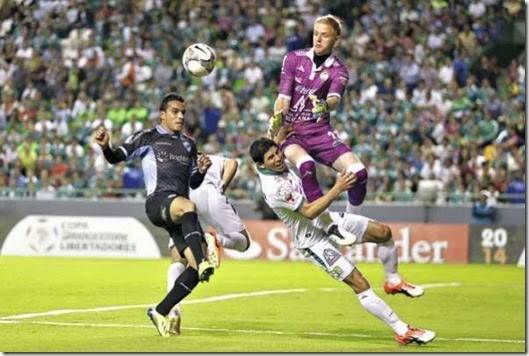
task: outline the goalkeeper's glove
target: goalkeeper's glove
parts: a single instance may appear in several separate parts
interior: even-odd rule
[[[282,114],[281,112],[277,112],[272,116],[271,116],[268,122],[268,125],[267,134],[270,139],[274,138],[281,125],[282,119]]]
[[[318,122],[325,114],[329,112],[329,108],[327,103],[326,100],[322,99],[318,99],[316,95],[311,94],[308,98],[312,101],[313,107],[312,111],[313,115],[313,119],[317,119]]]

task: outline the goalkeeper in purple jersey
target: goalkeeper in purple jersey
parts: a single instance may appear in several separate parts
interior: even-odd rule
[[[358,157],[341,139],[330,124],[330,112],[337,107],[345,90],[349,77],[348,70],[341,60],[332,54],[333,49],[339,45],[341,39],[342,27],[339,19],[332,15],[325,15],[316,19],[314,26],[313,47],[287,53],[283,61],[278,96],[274,106],[274,114],[269,120],[268,135],[273,138],[282,124],[292,125],[293,132],[280,147],[289,162],[297,167],[307,200],[311,202],[324,195],[317,180],[315,162],[316,161],[332,168],[339,172],[345,170],[356,174],[357,183],[348,190],[347,212],[355,212],[354,207],[362,204],[366,194],[367,170]]]

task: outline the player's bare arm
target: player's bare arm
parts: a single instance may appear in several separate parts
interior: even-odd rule
[[[329,207],[332,203],[342,192],[346,191],[352,187],[356,181],[356,177],[354,173],[344,171],[338,174],[336,181],[334,185],[326,194],[314,201],[310,203],[304,203],[300,211],[303,216],[309,219],[313,219],[320,215],[324,211]]]
[[[237,160],[233,159],[229,159],[224,162],[222,176],[222,193],[224,194],[229,186],[238,169],[238,164]]]

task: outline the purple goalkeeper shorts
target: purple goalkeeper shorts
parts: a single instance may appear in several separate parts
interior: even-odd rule
[[[346,153],[353,151],[341,140],[330,125],[323,130],[319,130],[308,134],[296,132],[291,135],[279,146],[283,153],[288,145],[296,144],[300,146],[316,161],[332,168],[333,163],[341,156]]]

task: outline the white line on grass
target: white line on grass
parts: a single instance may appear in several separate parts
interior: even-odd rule
[[[147,308],[154,304],[150,304],[116,306],[82,309],[69,309],[49,311],[47,312],[22,314],[0,317],[0,324],[35,324],[44,325],[67,326],[125,328],[153,328],[149,325],[111,324],[77,323],[38,321],[18,321],[21,319],[27,319],[42,316],[58,315],[78,313],[95,312],[101,312],[140,308]],[[293,333],[270,330],[250,330],[190,327],[185,327],[184,329],[202,331],[221,332],[230,332],[260,334],[297,335],[324,336],[351,337],[364,338],[373,338],[378,336],[359,334],[341,334],[317,332],[297,333]],[[309,289],[288,289],[284,290],[274,290],[223,295],[201,299],[182,301],[182,304],[196,304],[214,302],[247,297],[254,297],[268,295],[292,293],[307,292]],[[489,339],[465,338],[450,339],[438,337],[436,340],[478,342],[503,343],[525,343],[525,340]],[[426,289],[432,288],[453,287],[458,287],[463,285],[457,282],[450,283],[437,283],[420,285]],[[320,291],[330,291],[343,290],[343,288],[319,288]]]
[[[297,333],[271,330],[232,329],[220,328],[186,327],[182,327],[182,329],[199,331],[220,332],[234,333],[257,334],[270,334],[291,336],[296,335],[321,336],[329,336],[350,338],[377,338],[381,336],[377,335],[371,335],[351,333],[344,334],[320,332],[301,332]],[[117,324],[76,323],[64,322],[29,321],[10,320],[0,320],[0,324],[33,324],[59,326],[99,327],[104,328],[152,328],[151,325]],[[437,337],[436,340],[467,342],[505,343],[511,343],[520,344],[525,343],[525,340],[491,339],[465,338],[457,338],[453,339],[449,338],[441,338]]]
[[[151,307],[157,303],[152,303],[150,304],[130,305],[93,308],[85,309],[68,309],[48,311],[46,312],[22,314],[0,317],[0,320],[21,319],[25,319],[42,316],[57,315],[91,312],[97,312],[114,311],[119,310]],[[194,304],[214,302],[247,297],[254,297],[267,295],[291,293],[306,292],[308,289],[288,289],[284,290],[274,290],[246,293],[230,294],[193,300],[185,300],[180,303],[184,304]]]

